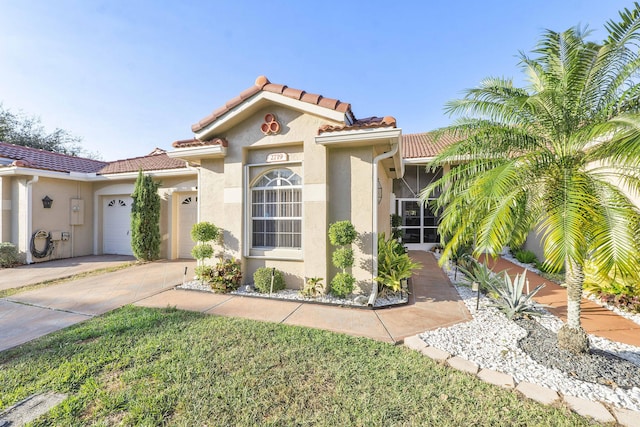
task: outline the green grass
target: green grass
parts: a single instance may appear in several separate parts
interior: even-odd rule
[[[0,410],[34,393],[48,391],[69,393],[69,398],[46,415],[35,421],[34,425],[179,425],[281,425],[378,426],[407,425],[458,426],[462,425],[559,426],[586,426],[589,422],[564,408],[547,407],[519,397],[514,393],[482,382],[472,376],[438,365],[417,352],[371,340],[306,328],[211,316],[171,309],[148,309],[129,306],[0,354]]]

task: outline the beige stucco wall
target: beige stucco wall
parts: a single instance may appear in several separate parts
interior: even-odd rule
[[[370,292],[372,282],[372,198],[373,194],[372,181],[373,173],[372,169],[373,151],[372,147],[358,147],[354,148],[329,148],[329,175],[328,202],[329,210],[328,214],[330,223],[343,220],[350,220],[358,233],[358,239],[353,246],[355,262],[351,272],[356,279],[358,288],[355,292]],[[329,281],[339,271],[334,266],[330,265]],[[336,248],[331,247],[328,252],[330,253]]]
[[[34,262],[45,261],[49,259],[66,258],[93,254],[93,225],[91,219],[93,214],[92,201],[92,184],[84,182],[40,177],[38,181],[32,185],[32,233],[41,230],[48,232],[62,232],[69,233],[70,239],[66,241],[54,241],[54,250],[50,258],[33,259]],[[71,211],[71,198],[84,200],[84,224],[72,226],[70,225]],[[46,196],[53,199],[52,208],[45,209],[41,200]]]

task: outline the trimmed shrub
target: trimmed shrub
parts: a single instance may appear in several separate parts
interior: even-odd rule
[[[19,254],[16,246],[9,242],[2,242],[0,245],[0,267],[5,268],[11,267],[19,263]]]
[[[220,230],[217,226],[212,223],[208,222],[201,222],[194,224],[191,230],[191,237],[194,242],[207,242],[217,240],[220,235]]]
[[[335,250],[332,255],[332,261],[334,266],[338,268],[345,269],[352,266],[354,262],[354,254],[352,249],[348,247],[344,247]]]
[[[283,273],[279,270],[266,267],[262,267],[257,269],[253,276],[255,289],[259,292],[264,293],[269,293],[271,288],[272,271],[274,275],[273,292],[285,289],[285,284],[284,277]]]
[[[202,260],[213,257],[214,250],[210,244],[204,243],[200,243],[192,248],[191,255],[198,260]]]
[[[338,273],[331,282],[331,291],[335,296],[344,298],[352,292],[354,287],[355,282],[355,278],[351,274],[347,273]]]
[[[239,287],[242,276],[240,262],[234,259],[228,259],[218,263],[215,267],[213,267],[214,274],[211,281],[211,286],[214,291],[224,293],[235,290]]]
[[[357,234],[355,228],[351,222],[347,220],[336,222],[330,225],[328,233],[329,239],[332,245],[337,246],[343,246],[352,244],[356,240]]]

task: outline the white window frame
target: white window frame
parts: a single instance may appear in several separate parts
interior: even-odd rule
[[[245,168],[245,182],[247,183],[245,195],[245,238],[244,253],[246,258],[260,258],[290,260],[302,260],[303,255],[304,233],[303,209],[304,205],[303,184],[301,171],[296,170],[295,166],[301,166],[300,162],[281,162],[283,163],[271,164],[247,165]],[[285,186],[279,188],[286,189],[296,189],[300,190],[300,216],[292,217],[273,217],[273,219],[294,220],[298,220],[300,225],[300,247],[269,247],[271,246],[257,247],[253,247],[253,221],[262,217],[253,217],[253,198],[254,190],[262,191],[266,189],[272,189],[280,187],[256,187],[255,185],[266,175],[280,169],[287,169],[300,178],[300,185]],[[272,166],[267,169],[263,170],[253,180],[249,180],[251,167],[263,167],[265,166]]]

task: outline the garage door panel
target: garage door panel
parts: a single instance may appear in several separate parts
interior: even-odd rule
[[[120,195],[105,198],[103,204],[103,253],[108,254],[132,255],[131,240],[130,219],[132,199],[130,196]]]

